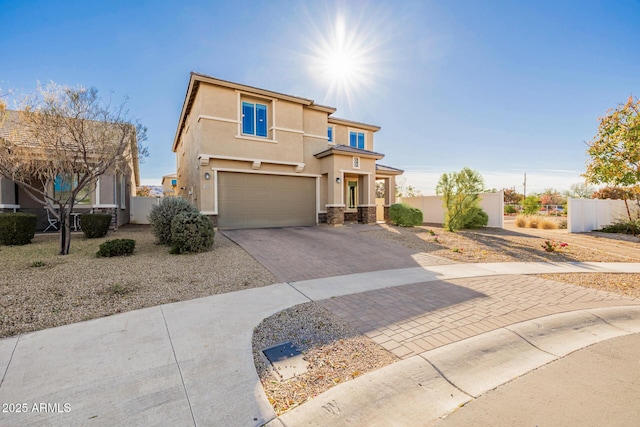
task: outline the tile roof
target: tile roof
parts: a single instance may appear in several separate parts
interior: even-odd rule
[[[379,158],[380,159],[384,157],[384,154],[372,151],[357,148],[340,144],[329,147],[328,149],[313,155],[317,158],[320,158],[328,156],[337,152],[356,154],[364,156]]]

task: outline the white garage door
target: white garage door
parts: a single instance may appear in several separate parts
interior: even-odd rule
[[[308,226],[316,224],[316,178],[288,176],[225,172],[218,172],[218,227],[226,229],[299,226]]]

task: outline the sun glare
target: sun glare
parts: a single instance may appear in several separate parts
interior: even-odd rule
[[[343,14],[339,13],[332,22],[328,22],[323,28],[316,27],[311,33],[311,52],[309,63],[309,69],[313,76],[320,80],[321,84],[327,88],[324,103],[351,105],[355,97],[372,87],[376,72],[381,71],[375,66],[379,59],[377,50],[380,46],[377,38],[369,28],[366,32],[361,30],[362,21],[356,20],[350,20]]]

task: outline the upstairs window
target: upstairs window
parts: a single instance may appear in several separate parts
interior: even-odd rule
[[[328,138],[328,142],[332,143],[334,142],[333,135],[333,127],[329,126],[328,129],[327,134]]]
[[[267,137],[267,106],[263,104],[244,102],[242,102],[242,133],[246,135],[252,135],[262,137]]]
[[[350,134],[350,146],[355,148],[364,149],[365,145],[365,134],[362,132],[355,132],[351,131]]]

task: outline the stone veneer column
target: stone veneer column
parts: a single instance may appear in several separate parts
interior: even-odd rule
[[[384,221],[388,223],[391,221],[390,218],[390,207],[388,206],[384,206]]]
[[[327,223],[333,225],[340,225],[344,224],[344,207],[327,207]]]
[[[206,215],[207,217],[211,222],[213,226],[213,227],[217,227],[218,223],[218,216],[216,215]]]
[[[365,224],[377,223],[376,212],[376,206],[359,206],[358,209],[358,213],[359,221]]]

